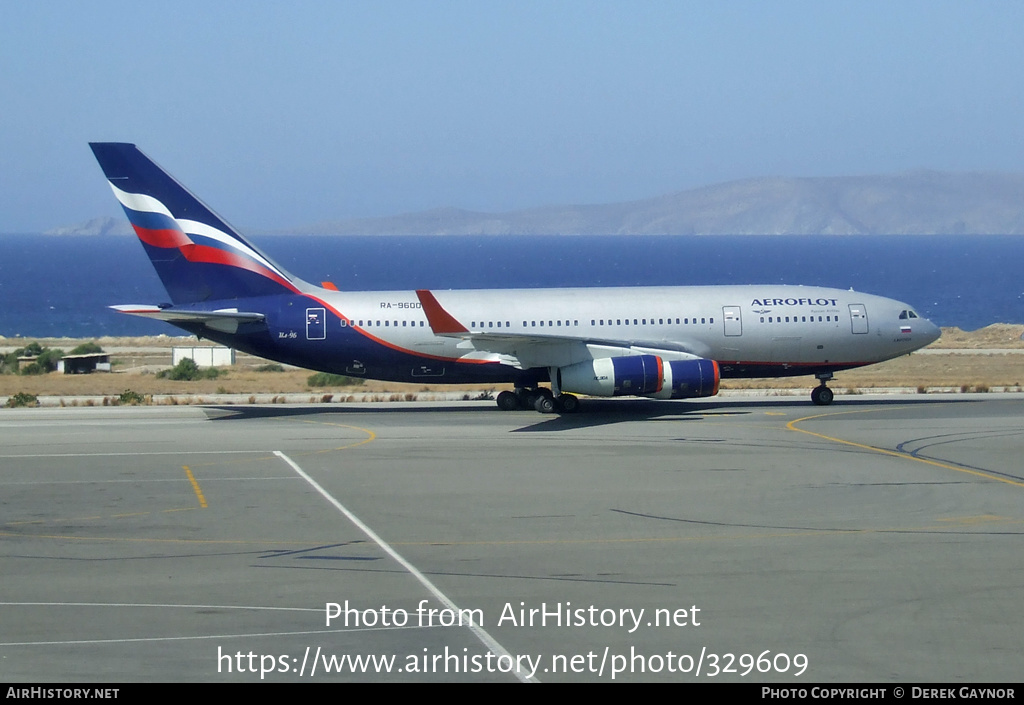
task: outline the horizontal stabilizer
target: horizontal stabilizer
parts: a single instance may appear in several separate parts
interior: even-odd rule
[[[213,330],[234,334],[241,323],[259,323],[265,320],[265,314],[254,312],[240,312],[236,309],[223,309],[211,311],[203,311],[181,310],[150,305],[116,305],[109,308],[122,313],[165,321],[173,323],[196,323],[201,324]]]

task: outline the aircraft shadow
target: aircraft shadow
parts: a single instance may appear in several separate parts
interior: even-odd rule
[[[541,415],[531,411],[506,412],[493,407],[461,402],[439,403],[429,406],[406,406],[399,402],[378,404],[328,404],[293,406],[285,405],[208,405],[203,408],[212,421],[242,421],[250,419],[300,417],[330,415],[405,414],[496,414],[505,417],[535,419],[525,425],[509,432],[554,432],[635,421],[698,421],[711,416],[745,415],[768,409],[798,409],[806,411],[808,416],[864,407],[894,407],[912,404],[974,404],[980,399],[940,399],[923,396],[906,396],[887,399],[843,398],[834,405],[819,408],[802,399],[755,398],[747,400],[727,399],[687,400],[611,399],[585,399],[578,413]]]

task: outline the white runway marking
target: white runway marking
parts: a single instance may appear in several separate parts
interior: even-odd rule
[[[459,607],[415,567],[329,493],[285,454],[279,451],[273,452],[284,461],[358,528],[417,579],[424,587],[449,609],[458,615],[462,612]],[[483,627],[470,620],[469,628],[478,639],[493,653],[498,657],[505,656],[514,663],[518,663],[517,659],[493,638]],[[536,678],[529,678],[517,669],[514,675],[522,682],[537,682]]]

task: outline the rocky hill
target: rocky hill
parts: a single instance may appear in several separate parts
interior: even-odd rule
[[[380,218],[340,220],[290,228],[287,233],[355,235],[415,234],[419,235],[586,234],[672,234],[676,235],[699,234],[1024,234],[1024,174],[917,171],[892,175],[820,178],[762,178],[729,182],[638,201],[600,205],[551,206],[503,213],[487,213],[447,208]],[[130,232],[126,224],[107,219],[96,219],[80,226],[49,231],[55,234],[90,234]]]

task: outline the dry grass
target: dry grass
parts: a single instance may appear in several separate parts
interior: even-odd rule
[[[992,387],[1016,387],[1024,384],[1024,354],[946,354],[942,355],[911,355],[875,365],[836,373],[834,382],[829,385],[838,389],[853,388],[922,387],[950,387],[958,389],[965,384],[972,386],[985,385]],[[723,380],[722,389],[808,388],[815,385],[813,378],[806,376],[774,379],[735,379]]]
[[[995,324],[973,331],[965,331],[955,327],[942,329],[942,337],[930,346],[931,349],[1024,349],[1024,341],[1022,337],[1024,333],[1024,325],[1006,324]]]

